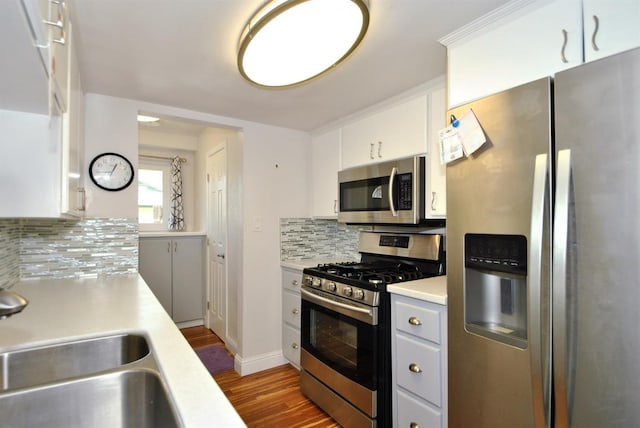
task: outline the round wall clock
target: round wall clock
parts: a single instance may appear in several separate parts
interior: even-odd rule
[[[132,183],[134,176],[134,170],[130,161],[121,155],[114,153],[103,153],[96,156],[91,162],[89,168],[89,175],[94,184],[105,190],[112,191],[117,191],[125,189]]]

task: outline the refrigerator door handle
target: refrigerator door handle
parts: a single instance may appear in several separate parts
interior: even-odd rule
[[[558,151],[557,158],[556,196],[554,216],[553,271],[553,310],[552,314],[553,320],[553,356],[555,399],[555,426],[564,427],[569,427],[569,418],[571,398],[571,390],[568,369],[567,342],[568,338],[567,331],[567,274],[569,218],[571,183],[571,151],[567,149]]]
[[[542,315],[542,294],[543,284],[549,284],[542,279],[545,238],[544,234],[549,190],[549,170],[547,154],[538,154],[535,159],[532,202],[529,265],[529,308],[530,336],[529,341],[534,417],[536,427],[547,427],[550,417],[550,374],[543,367],[546,358],[544,354],[548,346],[543,346],[543,337],[547,337],[542,328],[548,328],[547,324],[543,322]]]

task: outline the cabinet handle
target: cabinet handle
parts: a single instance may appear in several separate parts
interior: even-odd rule
[[[79,194],[79,206],[76,208],[80,211],[85,211],[86,207],[85,203],[86,199],[86,193],[85,189],[81,187],[77,189],[77,190]]]
[[[296,350],[299,348],[299,345],[295,343],[292,343],[291,347]]]
[[[420,428],[420,425],[418,423],[412,422],[411,422],[409,426],[411,428]]]
[[[593,15],[594,25],[594,30],[593,32],[591,41],[593,50],[595,51],[599,51],[599,48],[596,42],[597,32],[598,34],[599,28],[599,19],[597,15]]]
[[[411,363],[409,366],[409,370],[414,373],[420,373],[423,371],[419,365],[415,363]]]
[[[382,145],[382,141],[378,141],[378,158],[381,158],[382,156],[381,151]]]
[[[418,326],[422,325],[422,323],[420,319],[416,317],[410,317],[408,321],[409,323],[410,324],[414,326]]]
[[[292,286],[296,287],[298,285],[298,281],[295,279],[291,281]]]
[[[374,153],[373,155],[374,149],[374,143],[370,143],[370,159],[374,159]]]
[[[562,31],[563,38],[563,42],[561,50],[561,59],[563,63],[568,63],[568,61],[565,55],[565,50],[568,40],[568,34],[566,30],[564,28]]]
[[[436,192],[432,192],[431,206],[431,210],[434,211],[436,210],[437,194]]]
[[[169,241],[167,245],[167,252],[170,253],[171,251],[171,241]]]
[[[334,200],[333,212],[337,214],[338,212],[337,204],[337,200],[338,199]]]
[[[296,315],[300,313],[299,309],[295,308],[291,310],[292,314]]]
[[[178,242],[176,242],[178,241],[174,242],[174,252],[177,252],[178,248]]]

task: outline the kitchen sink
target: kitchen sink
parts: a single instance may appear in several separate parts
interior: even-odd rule
[[[0,425],[8,427],[73,427],[112,428],[179,427],[180,423],[163,382],[156,372],[148,370],[128,369],[103,374],[0,393]]]
[[[149,347],[147,341],[143,336],[134,334],[120,334],[109,336],[92,338],[40,347],[6,352],[0,354],[0,392],[19,388],[23,388],[71,378],[83,376],[117,368],[142,359],[149,354]]]

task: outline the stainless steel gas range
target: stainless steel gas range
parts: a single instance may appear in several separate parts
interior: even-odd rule
[[[359,243],[361,261],[320,265],[303,270],[302,299],[302,315],[301,388],[302,392],[346,428],[391,426],[391,339],[390,298],[386,288],[387,284],[416,280],[445,274],[445,248],[443,235],[361,232]]]

